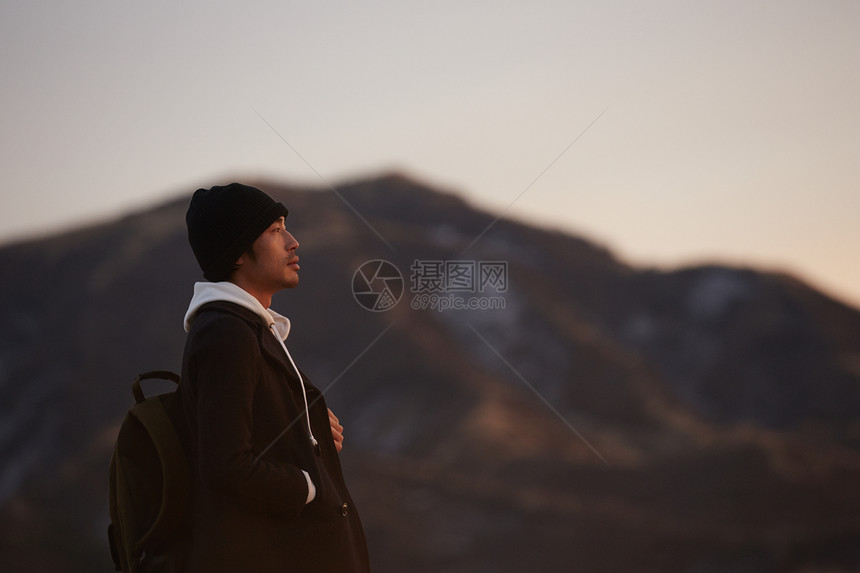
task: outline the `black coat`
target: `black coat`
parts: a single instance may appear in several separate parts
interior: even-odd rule
[[[312,430],[320,445],[318,454],[309,441],[300,382],[282,349],[261,316],[230,302],[212,302],[200,307],[186,341],[182,372],[182,400],[189,427],[195,482],[192,506],[191,542],[187,566],[187,572],[368,573],[369,560],[361,521],[345,484],[329,424],[326,404],[320,391],[306,380]],[[307,471],[316,487],[316,498],[306,506],[308,486],[302,470]],[[290,428],[261,457],[257,458],[285,429]]]

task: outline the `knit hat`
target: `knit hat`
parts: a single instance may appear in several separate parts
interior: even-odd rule
[[[233,270],[235,261],[250,247],[259,235],[281,216],[286,217],[289,211],[282,203],[276,202],[264,192],[256,188],[236,183],[223,186],[215,186],[209,189],[199,189],[193,194],[186,216],[189,243],[206,279],[213,282],[227,280]]]

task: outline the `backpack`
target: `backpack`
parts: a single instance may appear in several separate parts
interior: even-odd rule
[[[180,376],[170,371],[153,371],[141,374],[133,381],[131,390],[136,402],[129,410],[120,428],[110,466],[110,524],[108,528],[109,544],[116,571],[143,573],[181,572],[184,549],[188,538],[188,521],[192,478],[187,445],[188,436],[180,395]],[[178,386],[174,391],[146,397],[141,388],[141,381],[154,378],[173,381]]]

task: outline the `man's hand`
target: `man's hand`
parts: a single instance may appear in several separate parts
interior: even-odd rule
[[[343,445],[343,427],[339,423],[338,419],[329,408],[328,412],[332,435],[336,449],[339,453],[342,449]]]

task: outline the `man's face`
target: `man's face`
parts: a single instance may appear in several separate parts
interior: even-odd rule
[[[280,217],[261,234],[251,246],[251,257],[246,253],[241,256],[238,262],[240,266],[236,273],[241,273],[242,279],[248,286],[261,293],[268,293],[273,294],[282,289],[295,287],[299,281],[298,272],[299,268],[296,250],[299,244],[293,236],[286,230],[284,217]]]

